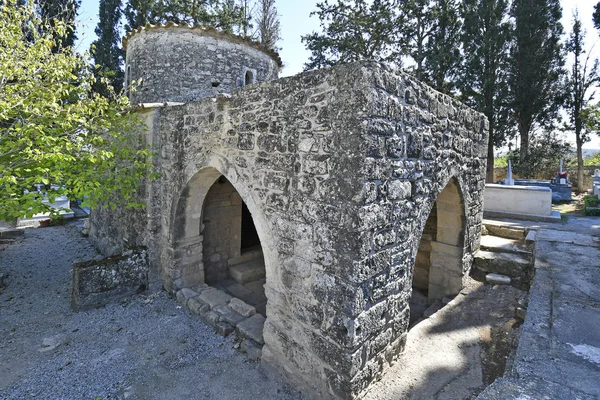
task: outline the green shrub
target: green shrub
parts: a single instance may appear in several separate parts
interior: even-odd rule
[[[587,195],[583,197],[584,207],[584,211],[585,215],[590,216],[600,216],[600,206],[599,208],[600,201],[597,196],[593,195]]]

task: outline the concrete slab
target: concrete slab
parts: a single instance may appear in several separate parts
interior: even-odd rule
[[[556,231],[545,228],[538,231],[535,264],[536,272],[531,291],[527,313],[512,369],[508,373],[509,379],[500,380],[484,391],[478,398],[487,400],[543,398],[554,399],[583,399],[600,398],[600,385],[597,380],[600,375],[600,281],[600,251],[596,228],[583,232]]]
[[[561,216],[559,211],[552,211],[551,215],[524,214],[510,212],[490,211],[484,211],[484,218],[504,218],[524,220],[534,221],[549,222],[561,222],[562,220]]]

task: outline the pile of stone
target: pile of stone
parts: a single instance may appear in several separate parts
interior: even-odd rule
[[[207,323],[215,328],[216,332],[226,337],[234,331],[240,344],[235,346],[248,355],[251,360],[259,360],[262,355],[262,346],[264,345],[263,330],[265,319],[261,314],[257,313],[256,308],[237,298],[233,297],[221,290],[204,284],[191,288],[184,288],[178,291],[176,295],[178,302],[189,309],[193,313],[199,316]]]

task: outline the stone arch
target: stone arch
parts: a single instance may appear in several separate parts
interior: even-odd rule
[[[458,294],[462,288],[464,271],[463,264],[464,247],[466,231],[466,205],[459,181],[456,177],[452,177],[446,184],[430,206],[429,212],[422,215],[426,216],[425,222],[421,224],[422,230],[414,266],[412,279],[413,291],[411,299],[411,319],[416,320],[420,309],[446,296]]]
[[[253,194],[243,183],[238,181],[238,176],[235,170],[227,168],[227,163],[217,163],[219,167],[210,166],[201,169],[190,178],[178,197],[174,199],[171,214],[170,232],[168,257],[171,259],[165,264],[169,266],[164,272],[167,289],[173,292],[186,287],[192,287],[205,283],[206,279],[204,248],[204,207],[210,191],[221,179],[225,179],[232,187],[246,206],[253,221],[264,256],[264,266],[268,281],[268,277],[273,274],[273,260],[277,259],[267,223],[258,206]]]

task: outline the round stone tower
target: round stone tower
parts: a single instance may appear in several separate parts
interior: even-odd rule
[[[281,61],[277,53],[265,49],[257,43],[228,34],[199,26],[177,25],[171,22],[164,25],[147,25],[132,32],[122,41],[126,50],[125,83],[126,87],[137,81],[136,89],[129,93],[131,104],[174,102],[187,102],[206,97],[211,97],[221,93],[230,93],[233,89],[254,83],[277,79]]]

